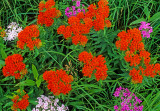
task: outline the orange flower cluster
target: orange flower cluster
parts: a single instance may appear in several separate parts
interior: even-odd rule
[[[79,61],[83,62],[84,64],[84,68],[83,66],[82,72],[84,75],[85,76],[91,77],[92,74],[94,70],[96,70],[95,74],[94,74],[96,78],[97,81],[106,79],[107,75],[108,77],[107,72],[108,68],[107,67],[105,64],[106,62],[104,57],[102,57],[102,55],[97,56],[99,57],[93,57],[92,54],[85,51],[84,51],[80,53],[79,56]]]
[[[98,4],[98,8],[96,5],[92,4],[87,8],[88,10],[89,11],[85,13],[85,17],[88,17],[92,19],[93,20],[93,24],[95,31],[103,30],[105,26],[106,27],[111,27],[111,22],[107,19],[109,15],[109,6],[106,5],[108,5],[108,1],[106,0],[99,0]]]
[[[64,38],[67,39],[71,37],[72,39],[72,43],[76,45],[79,43],[81,44],[79,45],[84,45],[86,44],[88,40],[86,36],[82,34],[88,34],[90,30],[92,27],[92,20],[89,18],[84,18],[84,16],[83,12],[80,13],[76,15],[78,16],[73,16],[68,19],[68,22],[69,26],[62,25],[57,29],[57,33],[59,34],[63,34]],[[73,34],[75,35],[72,35]]]
[[[68,75],[64,70],[60,69],[61,70],[54,71],[50,70],[52,71],[45,71],[43,74],[43,79],[47,81],[48,85],[47,88],[51,90],[51,93],[52,91],[54,95],[59,95],[61,93],[66,94],[67,92],[68,94],[71,89],[71,84],[69,84],[73,81],[73,77],[72,75]]]
[[[131,66],[138,67],[137,71],[134,67],[130,72],[129,74],[132,78],[132,81],[135,83],[142,83],[143,77],[144,76],[149,76],[153,78],[157,73],[160,74],[160,64],[158,63],[154,65],[155,64],[150,64],[150,54],[149,52],[145,50],[144,45],[142,41],[141,32],[136,28],[132,29],[127,30],[127,32],[123,31],[118,34],[119,39],[120,40],[116,41],[116,47],[121,50],[125,52],[126,50],[124,59],[131,64],[129,65]]]
[[[59,18],[61,16],[61,12],[55,8],[55,4],[54,0],[48,0],[47,2],[41,1],[39,4],[39,12],[38,19],[37,23],[43,25],[44,24],[48,27],[52,25],[54,22],[54,18]]]
[[[17,111],[18,109],[25,110],[29,104],[28,98],[29,98],[28,94],[25,94],[27,93],[23,90],[22,94],[20,91],[20,89],[19,89],[16,91],[17,95],[14,95],[12,100],[13,104],[13,106],[11,108],[12,110]]]
[[[5,65],[2,70],[3,74],[5,77],[9,76],[13,76],[17,79],[21,79],[27,72],[27,68],[26,70],[25,65],[23,62],[23,57],[19,54],[14,54],[10,56],[8,56],[5,60],[6,67]]]
[[[84,34],[88,34],[89,33],[91,28],[94,26],[94,29],[97,31],[102,29],[103,31],[104,27],[111,27],[111,22],[108,20],[107,19],[109,15],[109,7],[107,6],[108,2],[105,0],[101,0],[98,2],[98,6],[99,6],[97,9],[96,5],[91,4],[88,8],[88,12],[85,13],[85,14],[82,12],[79,13],[75,16],[71,16],[73,17],[68,18],[68,26],[62,25],[57,29],[57,33],[59,34],[63,34],[63,35],[65,39],[72,38],[72,43],[76,45],[78,44],[83,45],[85,45],[87,43],[88,39]]]
[[[29,50],[33,50],[35,45],[37,48],[41,48],[40,47],[42,44],[41,40],[38,38],[37,37],[39,36],[39,32],[38,27],[37,25],[30,25],[32,26],[27,26],[25,29],[18,33],[18,37],[19,41],[17,41],[17,46],[22,49],[24,49],[25,44],[27,44],[25,45],[31,49]]]
[[[0,37],[5,37],[6,34],[5,29],[2,29],[1,25],[0,28]]]
[[[139,30],[136,28],[132,29],[127,30],[127,32],[123,31],[119,33],[118,32],[118,36],[120,40],[116,41],[116,47],[119,48],[124,51],[129,50],[132,52],[144,50],[144,44],[143,44],[140,30]]]
[[[28,107],[29,103],[28,98],[29,98],[28,93],[27,95],[25,91],[22,92],[25,94],[21,94],[20,92],[20,88],[18,91],[17,89],[18,95],[14,95],[14,98],[12,99],[13,105],[11,108],[12,110],[17,111],[18,109],[23,110],[24,110]],[[19,97],[19,95],[20,95],[20,96]]]

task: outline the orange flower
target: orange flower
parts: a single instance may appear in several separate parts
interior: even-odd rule
[[[131,69],[129,74],[132,78],[132,82],[135,83],[142,83],[143,78],[142,75],[138,74],[140,73],[140,70],[136,70],[134,67],[132,70]]]
[[[152,63],[151,65],[147,65],[145,70],[144,71],[144,75],[147,76],[151,76],[149,77],[155,78],[153,77],[157,74],[153,71],[155,71],[154,66]]]
[[[25,64],[21,61],[23,61],[23,57],[19,54],[14,54],[10,56],[8,56],[5,60],[6,67],[5,65],[2,70],[3,74],[5,77],[9,76],[13,76],[17,79],[20,79],[27,73],[27,69],[25,68]],[[25,74],[23,73],[22,73],[25,69],[26,73]]]
[[[39,13],[41,13],[41,12],[45,7],[45,2],[43,1],[42,0],[39,4],[39,8],[38,6],[39,10]]]
[[[73,17],[68,18],[69,30],[66,30],[65,26],[63,25],[58,28],[57,33],[59,34],[63,34],[63,35],[65,39],[71,37],[72,39],[72,43],[76,45],[79,43],[81,43],[78,45],[85,45],[87,43],[88,39],[84,34],[88,34],[89,33],[91,28],[94,26],[94,28],[96,31],[103,30],[105,26],[106,27],[111,27],[111,22],[108,20],[107,19],[109,15],[109,11],[108,2],[105,0],[101,0],[97,3],[99,3],[99,7],[96,7],[98,6],[91,4],[87,9],[89,10],[85,12],[85,14],[82,12],[79,13],[75,16],[71,16]]]
[[[96,9],[97,9],[96,5],[90,4],[92,5],[89,5],[88,9],[87,7],[88,10],[85,14],[86,19],[87,18],[91,18],[92,19],[95,15],[97,11]]]
[[[46,2],[41,1],[39,4],[39,12],[38,19],[37,23],[41,25],[45,24],[47,27],[51,26],[54,22],[54,18],[59,18],[61,16],[61,12],[55,8],[55,4],[54,0],[49,0]]]
[[[111,27],[111,22],[109,20],[105,20],[105,25],[103,26],[107,27]]]
[[[103,30],[104,28],[104,19],[101,17],[103,16],[97,15],[95,21],[94,19],[93,24],[95,31]]]
[[[135,29],[130,29],[126,31],[128,32],[123,31],[117,34],[119,35],[117,35],[120,39],[120,40],[116,42],[116,47],[119,48],[121,49],[119,50],[126,50],[128,49],[133,52],[138,51],[144,50],[144,44],[140,41],[142,41],[141,33],[138,29],[134,28]]]
[[[149,58],[150,54],[148,51],[144,50],[142,51],[140,51],[140,57],[143,58]]]
[[[108,5],[108,1],[106,0],[100,0],[98,3],[99,8],[100,7],[103,7],[107,5]]]
[[[79,19],[83,19],[84,18],[84,14],[85,13],[81,12],[77,14],[77,16]]]
[[[26,94],[22,96],[22,98],[19,97],[21,96],[15,95],[14,96],[13,100],[12,98],[13,106],[11,108],[12,110],[17,111],[18,109],[25,110],[26,110],[26,109],[29,105],[29,103],[28,98],[29,98],[28,94]],[[21,95],[19,92],[17,93],[20,95]],[[25,90],[24,93],[26,93]]]
[[[157,62],[154,66],[155,73],[158,73],[160,76],[160,64],[158,63]]]
[[[23,99],[16,104],[18,104],[18,108],[22,110],[27,108],[29,104],[29,101],[25,99]]]
[[[35,45],[37,48],[40,48],[41,44],[41,40],[39,39],[35,39],[39,36],[39,32],[38,27],[37,25],[30,25],[32,26],[28,26],[23,30],[19,33],[18,32],[18,37],[19,41],[17,41],[17,47],[22,48],[20,49],[24,49],[24,45],[27,44],[25,45],[31,49],[29,50],[33,50]]]
[[[54,95],[59,95],[61,93],[65,94],[69,93],[69,92],[71,89],[71,84],[69,84],[73,81],[73,77],[72,76],[67,74],[64,70],[60,69],[61,70],[54,71],[50,70],[52,71],[45,71],[43,74],[43,79],[47,81],[48,85],[47,88],[51,90],[51,93],[52,91]]]
[[[84,51],[80,53],[79,56],[79,60],[85,63],[83,68],[82,71],[82,72],[84,75],[85,76],[91,77],[92,74],[94,70],[96,70],[95,74],[94,74],[96,78],[97,81],[106,79],[107,75],[108,77],[107,73],[107,69],[108,71],[106,64],[105,66],[106,61],[104,60],[105,58],[100,55],[98,57],[94,57],[91,55],[92,54],[85,51]]]
[[[89,64],[93,57],[92,54],[87,52],[88,51],[84,51],[80,53],[78,57],[79,61]]]
[[[63,25],[59,26],[59,28],[57,29],[57,33],[60,34],[64,34],[65,32],[65,25]]]
[[[138,54],[134,55],[131,59],[130,64],[130,66],[134,66],[132,65],[136,66],[140,64],[141,59],[139,55]]]
[[[45,8],[47,9],[51,9],[55,4],[54,0],[48,0],[45,4]]]
[[[79,45],[85,45],[86,44],[88,40],[86,36],[80,35],[75,35],[77,36],[73,36],[72,39],[72,43],[76,45],[79,43],[81,44]]]

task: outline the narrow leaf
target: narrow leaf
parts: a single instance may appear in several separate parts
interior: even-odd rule
[[[141,22],[142,21],[147,21],[143,18],[139,18],[141,19],[138,19],[134,21],[131,23],[129,24],[132,25],[137,24]]]
[[[26,80],[22,82],[21,82],[14,86],[34,86],[35,85],[35,81],[29,79],[27,80]]]
[[[3,59],[7,58],[7,55],[3,49],[2,47],[1,50],[1,54]]]
[[[160,19],[160,12],[158,12],[154,14],[149,20],[150,21],[154,21]]]
[[[36,81],[37,87],[39,87],[41,83],[41,79],[39,79]]]
[[[5,61],[1,60],[0,61],[0,69],[5,65]]]
[[[32,64],[32,69],[34,77],[37,81],[38,78],[38,72],[35,66],[35,65]]]

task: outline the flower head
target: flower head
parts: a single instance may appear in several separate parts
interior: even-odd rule
[[[37,23],[41,25],[45,24],[48,28],[49,27],[54,23],[54,18],[59,18],[61,16],[61,12],[55,8],[55,4],[54,0],[49,0],[46,2],[41,1],[39,4],[39,12],[38,19]]]
[[[143,36],[144,37],[150,38],[150,33],[154,31],[153,30],[151,26],[150,27],[150,23],[146,23],[145,21],[142,21],[140,26],[139,29],[139,31],[140,29]]]
[[[39,102],[38,103],[36,106],[36,108],[33,108],[32,111],[67,111],[68,110],[68,106],[67,108],[63,103],[61,107],[58,102],[59,102],[59,99],[58,98],[54,99],[54,96],[47,96],[49,97],[42,95],[41,96],[41,97],[36,98],[39,100],[35,102]]]
[[[92,74],[94,70],[96,70],[95,74],[94,74],[96,78],[96,79],[98,82],[101,78],[101,80],[105,80],[108,75],[107,76],[107,71],[108,69],[105,63],[107,62],[105,60],[103,56],[102,58],[102,55],[97,56],[99,57],[93,57],[92,54],[85,51],[84,51],[80,53],[79,56],[79,60],[83,62],[84,62],[84,66],[82,70],[82,72],[84,75],[85,76],[91,77]]]
[[[52,90],[50,91],[53,92],[54,95],[59,95],[61,93],[65,94],[69,93],[69,92],[72,88],[71,89],[71,84],[69,84],[73,81],[73,77],[72,76],[67,74],[64,70],[60,69],[62,70],[52,71],[53,70],[49,71],[45,71],[43,74],[43,79],[47,81],[48,85],[48,89]]]
[[[15,40],[17,37],[19,32],[22,31],[22,27],[19,27],[19,24],[15,23],[17,22],[13,22],[8,25],[6,31],[5,29],[6,34],[5,32],[6,36],[5,38],[4,36],[4,40],[7,41]]]
[[[3,68],[2,70],[3,74],[5,77],[9,76],[13,76],[17,79],[21,79],[27,72],[27,69],[24,67],[26,66],[23,62],[23,57],[19,54],[14,54],[10,56],[8,56],[5,60],[5,64],[6,64]]]
[[[140,105],[142,101],[139,99],[138,98],[135,94],[130,92],[127,88],[125,88],[119,87],[121,88],[117,88],[114,94],[115,97],[119,97],[121,101],[122,102],[114,106],[114,109],[117,111],[142,111],[143,109],[143,105]],[[117,94],[118,92],[118,96]]]
[[[11,108],[12,110],[17,111],[17,109],[24,110],[28,107],[29,103],[28,98],[29,98],[28,93],[27,95],[25,91],[22,92],[24,93],[20,93],[20,90],[17,90],[17,95],[14,95],[12,101],[13,102],[13,106]],[[20,95],[20,96],[19,97],[19,95]]]
[[[29,26],[28,26],[23,30],[19,33],[18,32],[18,37],[19,41],[17,41],[17,46],[22,49],[24,49],[25,43],[27,47],[29,47],[30,50],[33,50],[35,45],[38,49],[42,44],[40,39],[38,39],[39,35],[39,33],[38,26],[36,25],[31,25]]]

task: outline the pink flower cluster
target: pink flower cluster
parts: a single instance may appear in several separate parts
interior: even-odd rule
[[[65,14],[68,18],[72,16],[76,16],[77,14],[81,12],[85,13],[85,9],[83,8],[84,6],[82,3],[82,7],[80,6],[81,2],[80,4],[81,0],[72,0],[72,2],[75,1],[76,2],[76,6],[67,7],[65,11]]]
[[[140,26],[139,29],[141,32],[144,38],[145,37],[150,38],[150,33],[154,31],[153,30],[151,26],[150,27],[150,23],[145,23],[147,22],[142,21]]]
[[[118,87],[120,88],[117,88],[114,94],[115,97],[119,97],[120,98],[122,102],[119,104],[114,106],[115,111],[142,111],[143,109],[143,105],[140,106],[140,103],[143,102],[139,99],[138,98],[135,94],[131,92],[126,88]]]

